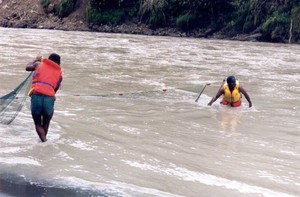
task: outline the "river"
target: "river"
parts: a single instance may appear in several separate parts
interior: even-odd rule
[[[299,107],[300,89],[300,45],[295,45],[186,38],[81,32],[28,29],[10,29],[0,28],[0,70],[1,83],[0,94],[4,95],[16,87],[29,73],[25,71],[25,65],[40,53],[46,58],[52,52],[60,53],[63,72],[63,84],[56,96],[55,113],[50,126],[47,142],[41,143],[35,131],[30,112],[30,98],[28,98],[22,110],[10,125],[0,125],[0,191],[3,196],[138,196],[148,197],[159,196],[215,197],[223,196],[238,197],[251,196],[281,197],[300,196],[300,111]],[[216,93],[225,78],[233,74],[250,95],[253,105],[250,109],[244,96],[242,107],[234,108],[220,105],[220,99],[211,106],[206,105]],[[197,102],[195,100],[205,84],[209,84]]]

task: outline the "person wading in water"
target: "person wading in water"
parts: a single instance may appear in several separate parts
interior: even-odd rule
[[[222,95],[224,95],[223,100],[222,98],[221,104],[226,105],[233,107],[237,107],[241,105],[242,101],[241,97],[242,99],[241,93],[244,95],[247,100],[249,104],[249,107],[252,107],[252,103],[250,98],[248,94],[244,88],[240,86],[238,81],[234,76],[231,76],[227,77],[227,83],[224,84],[222,88],[220,88],[217,94],[208,104],[210,106]]]
[[[53,53],[47,58],[42,59],[42,56],[37,56],[35,60],[31,62],[26,65],[26,71],[34,71],[33,76],[31,88],[28,95],[31,96],[31,111],[32,117],[34,121],[36,131],[38,135],[42,142],[48,141],[46,138],[50,122],[53,116],[54,111],[55,95],[60,86],[62,79],[62,71],[60,65],[60,57],[57,53]]]

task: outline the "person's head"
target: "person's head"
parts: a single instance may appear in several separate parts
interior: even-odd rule
[[[60,56],[58,54],[54,53],[53,53],[49,55],[48,59],[51,60],[59,65],[60,65]]]
[[[227,78],[227,82],[228,86],[231,91],[233,90],[236,84],[236,78],[233,76],[228,76]]]

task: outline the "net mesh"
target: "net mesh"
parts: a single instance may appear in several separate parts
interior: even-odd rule
[[[25,80],[18,85],[13,91],[1,97],[0,98],[0,123],[8,125],[9,124],[16,118],[18,114],[21,110],[25,103],[29,89],[30,89],[32,72],[25,78]]]

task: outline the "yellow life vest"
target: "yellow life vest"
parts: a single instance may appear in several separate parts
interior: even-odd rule
[[[234,103],[239,101],[241,99],[241,95],[239,91],[239,84],[238,80],[236,80],[236,84],[234,90],[231,92],[229,88],[227,83],[225,82],[223,87],[224,89],[224,98],[223,98],[226,102],[230,103]]]

